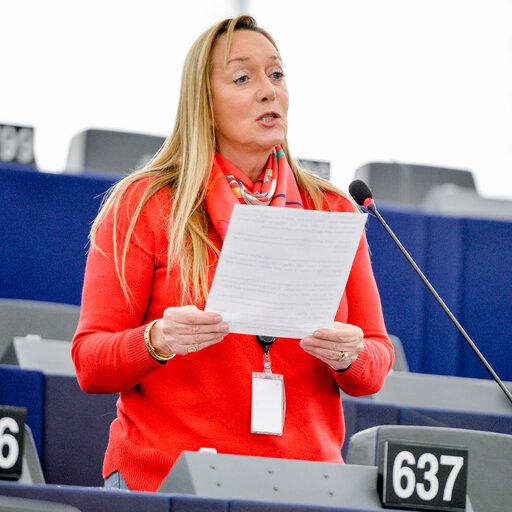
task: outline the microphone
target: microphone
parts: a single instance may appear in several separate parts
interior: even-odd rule
[[[349,186],[349,192],[357,204],[369,210],[374,214],[419,276],[447,315],[459,331],[504,393],[512,405],[512,395],[488,362],[482,354],[458,321],[420,269],[395,235],[378,211],[375,205],[371,191],[367,184],[361,180],[355,180]]]

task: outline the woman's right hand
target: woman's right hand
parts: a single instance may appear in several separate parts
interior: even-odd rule
[[[213,312],[205,312],[192,305],[178,307],[170,307],[165,310],[162,318],[157,321],[150,330],[150,342],[156,352],[161,355],[177,354],[182,355],[192,352],[196,352],[221,341],[229,332],[229,325],[222,321],[222,316]]]

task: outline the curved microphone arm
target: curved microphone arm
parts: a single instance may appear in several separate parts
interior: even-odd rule
[[[379,221],[424,283],[442,308],[470,346],[485,367],[502,390],[512,405],[512,395],[499,377],[459,322],[431,284],[395,235],[378,211],[373,200],[371,191],[367,185],[359,179],[350,184],[349,190],[351,195],[357,203],[371,211]]]

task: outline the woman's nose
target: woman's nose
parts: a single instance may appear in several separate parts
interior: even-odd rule
[[[260,82],[260,88],[258,92],[258,100],[262,102],[271,101],[276,100],[276,90],[274,85],[269,77],[265,75]]]

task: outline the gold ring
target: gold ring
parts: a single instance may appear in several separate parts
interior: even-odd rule
[[[344,351],[339,351],[337,357],[336,361],[341,361],[347,358],[348,357],[348,353]]]
[[[188,354],[189,353],[197,352],[197,347],[194,345],[190,345],[192,346],[189,346],[187,350],[188,350]]]

